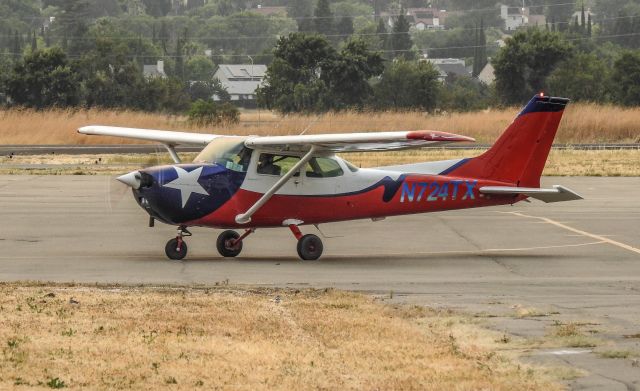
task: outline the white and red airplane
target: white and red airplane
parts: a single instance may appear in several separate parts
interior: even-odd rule
[[[178,234],[166,244],[165,251],[169,259],[183,259],[188,252],[184,237],[191,235],[187,227],[196,226],[245,230],[242,235],[232,230],[224,230],[217,239],[217,249],[224,258],[240,255],[244,239],[258,228],[288,227],[296,238],[298,255],[305,260],[316,260],[322,255],[323,243],[317,235],[301,233],[299,226],[366,218],[376,220],[389,216],[516,203],[529,197],[551,202],[581,199],[579,195],[564,187],[540,188],[540,177],[568,99],[540,95],[531,100],[491,148],[479,157],[372,168],[358,168],[337,156],[337,152],[400,150],[475,140],[468,137],[436,131],[416,131],[253,137],[243,137],[99,126],[89,126],[78,129],[81,134],[126,137],[163,143],[176,163],[137,170],[117,179],[130,186],[137,202],[151,216],[150,225],[156,220],[178,227]],[[174,148],[178,145],[199,145],[205,147],[192,163],[183,164]]]

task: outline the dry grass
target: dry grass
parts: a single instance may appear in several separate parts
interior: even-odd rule
[[[548,337],[546,344],[576,348],[592,348],[597,346],[603,342],[583,332],[582,327],[583,324],[574,322],[564,323],[556,322],[556,324],[549,330]]]
[[[560,388],[542,378],[539,371],[517,365],[505,358],[453,334],[437,313],[418,307],[391,307],[362,295],[333,291],[304,290],[151,288],[103,288],[83,286],[32,286],[5,284],[0,286],[0,375],[0,389],[11,389],[18,385],[44,387],[63,386],[70,389],[120,389],[153,390],[167,387],[171,389],[361,389],[547,390]]]
[[[468,113],[448,113],[433,115],[418,112],[330,113],[318,116],[289,115],[282,117],[268,111],[248,111],[242,113],[240,125],[208,128],[189,125],[184,117],[126,111],[86,110],[51,110],[38,112],[30,110],[10,110],[0,111],[0,144],[104,144],[137,143],[133,140],[82,136],[75,133],[77,128],[92,124],[201,132],[221,134],[256,135],[275,135],[298,134],[306,128],[308,134],[365,131],[408,130],[430,129],[453,132],[474,137],[480,142],[487,143],[493,142],[518,113],[519,107]],[[626,108],[588,104],[577,104],[568,106],[556,141],[562,143],[616,142],[640,142],[640,108]]]

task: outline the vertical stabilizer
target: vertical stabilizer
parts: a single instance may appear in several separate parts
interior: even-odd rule
[[[541,175],[565,108],[569,100],[565,98],[548,97],[536,94],[488,151],[451,171],[446,175],[496,180],[514,184],[515,186],[532,187],[539,187]]]

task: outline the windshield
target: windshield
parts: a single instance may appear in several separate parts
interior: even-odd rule
[[[241,172],[246,172],[250,161],[252,150],[245,147],[244,142],[246,138],[242,137],[220,137],[215,139],[210,143],[203,150],[194,160],[195,163],[212,163],[220,165],[228,169]]]

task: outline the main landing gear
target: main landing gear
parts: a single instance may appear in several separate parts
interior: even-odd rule
[[[243,240],[252,233],[256,230],[252,228],[253,229],[247,229],[241,237],[236,231],[229,230],[222,232],[218,237],[216,242],[216,246],[219,253],[224,257],[235,257],[240,254],[241,250],[242,250]]]
[[[303,235],[299,228],[295,225],[289,225],[290,229],[298,241],[297,246],[297,250],[299,257],[303,260],[317,260],[322,255],[323,249],[323,245],[321,240],[318,236],[311,234]]]
[[[322,255],[323,249],[323,244],[321,240],[318,236],[311,234],[303,235],[297,225],[288,225],[297,240],[297,250],[299,257],[303,260],[317,260]],[[243,240],[255,231],[255,228],[247,229],[241,236],[237,231],[229,230],[223,231],[218,237],[216,243],[217,251],[224,257],[236,257],[241,253],[243,245]],[[188,230],[186,226],[179,226],[177,236],[168,241],[165,247],[166,256],[173,260],[182,260],[187,254],[187,245],[184,238],[193,235]]]

